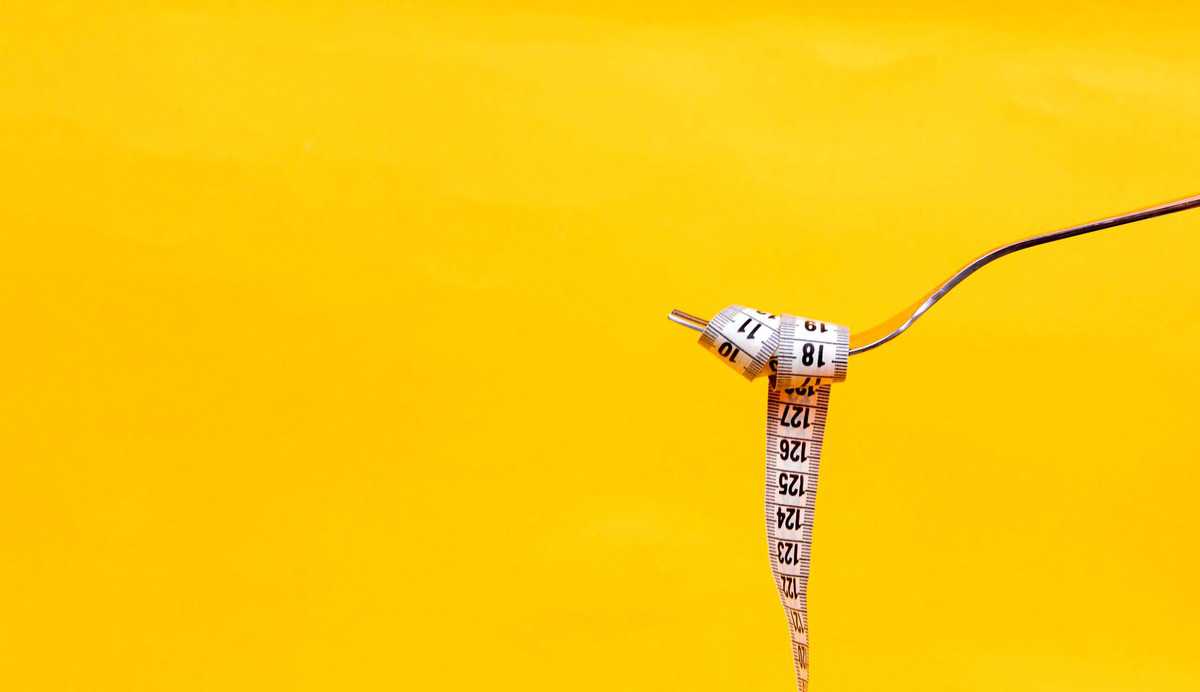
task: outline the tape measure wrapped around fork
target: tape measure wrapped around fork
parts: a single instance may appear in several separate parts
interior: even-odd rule
[[[724,309],[708,323],[699,343],[749,380],[768,373],[771,382],[768,389],[765,504],[771,568],[788,621],[799,692],[807,692],[809,674],[807,596],[812,538],[813,512],[831,385],[845,379],[849,353],[849,330],[841,325],[788,315],[775,315],[735,305]]]

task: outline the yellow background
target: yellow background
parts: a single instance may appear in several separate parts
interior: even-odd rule
[[[664,319],[671,306],[709,315],[731,301],[867,327],[897,310],[978,251],[1013,238],[1200,191],[1198,10],[1165,3],[1042,3],[975,9],[953,2],[805,9],[762,3],[402,4],[11,3],[0,10],[0,292],[0,687],[7,690],[791,690],[785,622],[768,574],[761,505],[763,383],[746,384]],[[852,360],[849,381],[835,390],[822,482],[812,597],[814,691],[1193,690],[1200,686],[1195,352],[1200,341],[1200,211],[1018,254],[976,276],[895,344]]]

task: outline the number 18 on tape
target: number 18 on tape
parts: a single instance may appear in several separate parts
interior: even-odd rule
[[[765,506],[771,568],[788,623],[799,692],[807,692],[809,676],[807,594],[811,553],[813,516],[823,440],[829,404],[831,383],[845,380],[849,353],[849,331],[841,325],[783,314],[775,315],[735,305],[724,309],[710,321],[700,337],[700,344],[749,380],[768,374]]]

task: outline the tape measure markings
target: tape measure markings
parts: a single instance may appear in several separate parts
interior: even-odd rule
[[[849,331],[841,325],[786,315],[775,315],[735,305],[728,307],[711,320],[699,339],[701,344],[749,380],[769,371],[764,502],[771,570],[788,623],[798,690],[807,692],[809,673],[807,595],[811,557],[812,531],[821,456],[832,383],[846,378],[849,349]]]
[[[701,344],[719,356],[749,379],[759,376],[779,347],[779,318],[775,315],[738,306],[730,306],[714,317],[701,335]],[[741,364],[741,356],[745,356],[745,365]]]

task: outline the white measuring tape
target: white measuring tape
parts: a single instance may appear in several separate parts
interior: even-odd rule
[[[769,373],[770,385],[768,390],[765,505],[771,567],[789,625],[799,692],[807,691],[809,676],[807,594],[811,553],[813,512],[830,392],[830,383],[845,380],[849,353],[849,329],[836,324],[786,315],[778,316],[739,306],[729,306],[708,322],[699,343],[749,379]]]

